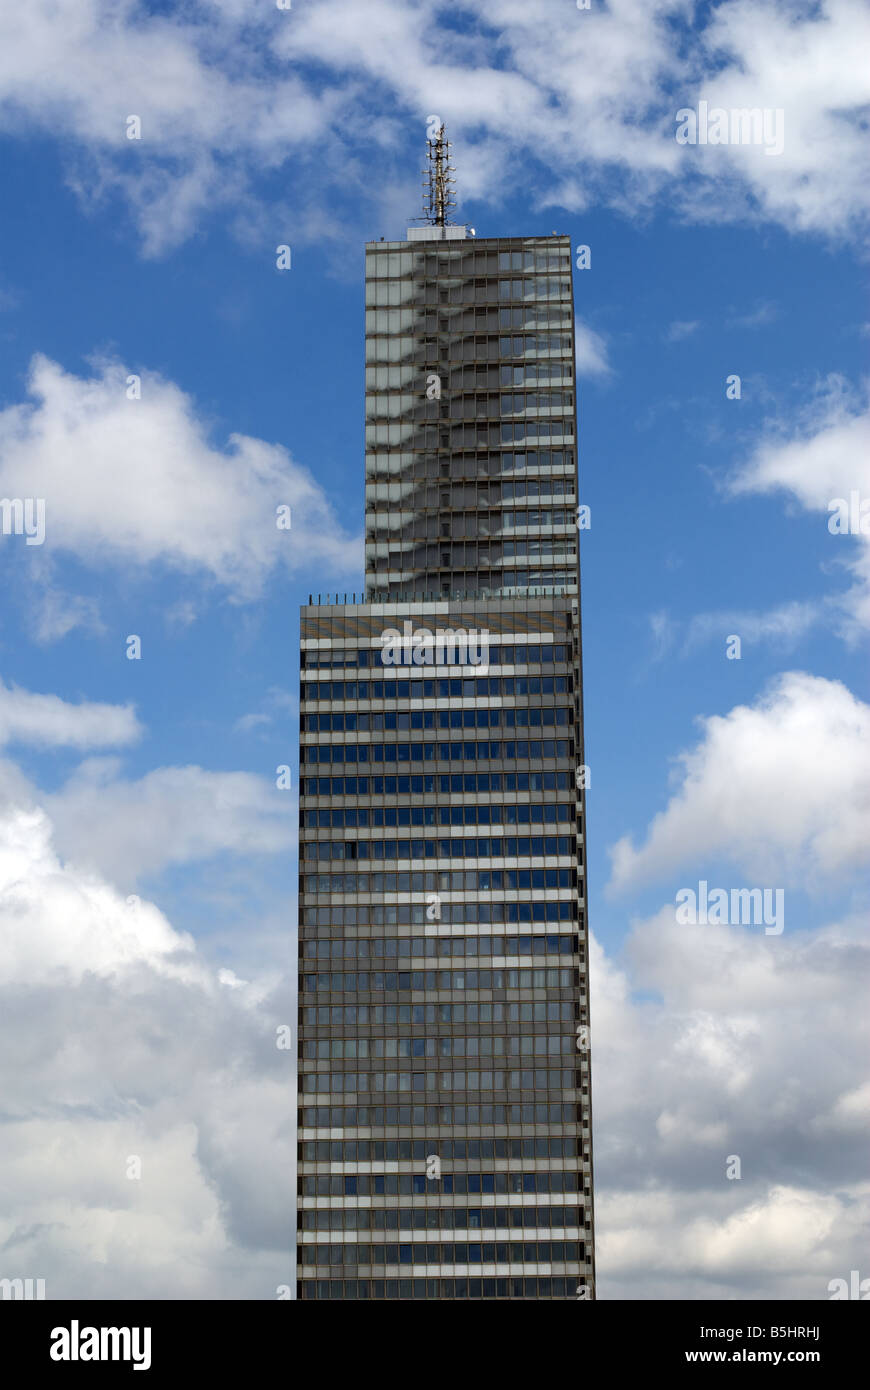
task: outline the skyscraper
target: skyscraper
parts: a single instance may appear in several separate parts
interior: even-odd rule
[[[403,242],[370,242],[366,248],[366,593],[364,601],[311,603],[301,613],[298,1294],[301,1299],[549,1299],[594,1297],[585,834],[572,263],[569,237],[483,238],[451,222],[449,152],[443,129],[430,139],[426,218]]]

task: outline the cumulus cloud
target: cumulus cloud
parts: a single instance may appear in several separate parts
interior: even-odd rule
[[[569,210],[584,209],[591,197],[607,199],[627,213],[648,206],[665,190],[692,216],[698,219],[767,216],[801,229],[845,232],[866,219],[868,199],[857,170],[864,160],[860,112],[870,96],[870,81],[858,55],[868,40],[868,15],[854,0],[830,0],[821,12],[806,14],[781,5],[736,3],[716,9],[678,44],[674,33],[687,14],[681,2],[620,0],[584,13],[531,0],[486,0],[477,10],[481,25],[468,35],[443,25],[454,5],[380,6],[371,19],[346,0],[306,8],[297,27],[277,32],[276,46],[283,54],[312,56],[330,66],[368,77],[418,111],[438,112],[459,132],[473,127],[472,143],[485,140],[492,158],[477,162],[475,196],[497,196],[504,160],[522,150],[532,158],[538,202],[557,197]],[[785,108],[787,122],[785,151],[772,158],[758,145],[677,146],[676,111],[703,99],[716,106]],[[460,158],[466,142],[457,134]]]
[[[296,846],[296,793],[276,789],[275,781],[246,772],[212,772],[197,766],[157,768],[136,779],[125,778],[116,759],[87,759],[57,792],[41,796],[55,824],[58,846],[77,865],[96,869],[118,882],[133,883],[144,875],[159,873],[168,866],[210,859],[217,855],[249,856],[288,853]]]
[[[7,805],[0,812],[0,1060],[4,1101],[2,1121],[4,1162],[0,1179],[0,1260],[2,1277],[44,1277],[48,1298],[275,1298],[278,1284],[291,1282],[294,1194],[292,1055],[276,1047],[276,1028],[293,1017],[272,991],[233,978],[231,989],[202,962],[190,938],[177,932],[153,904],[122,898],[105,879],[76,870],[56,855],[47,816]]]
[[[768,421],[761,440],[727,485],[731,495],[783,493],[796,500],[804,510],[826,514],[827,529],[835,516],[830,506],[838,499],[849,505],[852,492],[858,493],[859,505],[870,500],[870,406],[866,392],[858,393],[841,377],[833,375],[821,383],[795,425],[778,420]],[[845,634],[870,626],[870,522],[864,519],[864,530],[829,535],[832,553],[857,580],[851,591],[843,597],[841,605],[846,615]]]
[[[59,853],[48,814],[9,797],[0,808],[0,1074],[4,1162],[0,1176],[0,1242],[4,1277],[45,1277],[48,1297],[274,1298],[278,1284],[291,1283],[294,1199],[292,1055],[275,1047],[277,1028],[295,1017],[289,987],[263,977],[253,951],[232,970],[214,970],[154,904],[123,896],[98,871],[86,871]],[[870,1200],[863,1164],[868,949],[858,922],[848,920],[775,940],[737,928],[677,926],[672,908],[634,926],[620,965],[592,941],[592,1041],[600,1296],[664,1298],[825,1297],[828,1281],[855,1267]],[[727,1180],[726,1162],[741,1159],[741,1179]]]
[[[59,135],[74,157],[69,180],[91,202],[119,191],[139,224],[147,254],[159,254],[191,234],[213,208],[253,204],[257,177],[290,160],[305,194],[288,207],[294,235],[324,235],[324,213],[313,206],[353,184],[363,198],[372,197],[359,132],[389,161],[408,139],[409,123],[436,112],[449,122],[461,161],[465,197],[500,200],[505,163],[524,160],[531,202],[577,210],[603,200],[629,215],[647,211],[660,197],[697,220],[765,217],[795,230],[850,235],[867,222],[868,198],[861,112],[870,98],[870,82],[864,62],[870,20],[859,0],[834,0],[809,11],[771,1],[732,0],[687,27],[685,0],[615,0],[586,12],[537,0],[483,0],[470,24],[467,10],[453,0],[388,1],[362,8],[352,0],[322,0],[285,12],[229,0],[203,0],[174,13],[145,14],[130,0],[34,0],[5,17],[0,50],[0,121],[8,131]],[[702,100],[727,107],[783,109],[786,139],[782,153],[770,158],[758,145],[677,146],[676,110]],[[141,117],[142,140],[127,139],[127,116]]]
[[[155,768],[136,780],[125,776],[118,756],[87,757],[55,791],[44,792],[29,784],[14,762],[0,762],[0,807],[15,805],[38,818],[47,809],[60,852],[79,867],[128,884],[171,866],[228,854],[239,856],[285,853],[296,848],[296,792],[277,790],[274,778],[245,772],[213,772],[197,766]],[[80,752],[133,745],[144,731],[132,707],[93,702],[70,703],[53,694],[38,694],[0,682],[0,744],[34,749],[65,748]],[[269,693],[274,709],[289,697],[277,688]]]
[[[831,0],[810,10],[788,4],[755,4],[750,0],[734,0],[713,10],[701,40],[706,68],[687,106],[705,98],[711,106],[734,110],[758,108],[783,112],[783,149],[771,156],[757,143],[687,147],[705,181],[691,207],[701,217],[705,207],[716,217],[737,199],[745,213],[750,199],[756,198],[765,216],[797,231],[852,233],[866,225],[868,210],[866,138],[861,113],[870,98],[870,75],[859,57],[870,39],[870,15],[860,0]],[[718,191],[710,186],[711,177],[718,180]]]
[[[103,361],[92,378],[77,377],[40,354],[32,360],[28,386],[32,401],[0,411],[0,494],[10,497],[37,497],[45,500],[45,555],[71,554],[87,566],[168,567],[216,582],[240,599],[255,597],[270,571],[281,564],[291,571],[322,564],[333,574],[349,574],[362,568],[362,547],[343,533],[319,484],[279,445],[233,433],[225,448],[213,445],[190,397],[157,374],[141,373],[141,399],[128,399],[125,367]],[[278,527],[278,508],[290,506],[290,528]]]
[[[128,201],[142,232],[146,254],[159,254],[194,232],[202,215],[216,207],[233,207],[246,187],[248,169],[268,170],[280,164],[291,150],[309,154],[313,143],[324,140],[344,101],[327,87],[309,82],[291,71],[265,76],[270,29],[286,19],[276,7],[262,13],[196,4],[180,14],[147,14],[132,0],[38,1],[23,13],[5,15],[0,50],[0,122],[12,133],[39,130],[58,137],[82,157],[70,167],[70,183],[91,202],[118,191]],[[141,139],[128,139],[128,117],[141,121]]]
[[[738,705],[727,715],[702,718],[700,743],[678,757],[675,778],[679,784],[665,810],[655,816],[639,846],[626,836],[611,849],[612,871],[610,889],[617,892],[664,876],[681,866],[702,864],[714,856],[727,856],[737,867],[767,882],[787,876],[790,883],[808,885],[867,863],[870,848],[870,708],[838,682],[791,671],[775,679],[753,706]]]
[[[13,686],[6,686],[0,678],[0,745],[27,744],[38,747],[67,747],[82,750],[131,744],[140,737],[141,727],[131,706],[121,706],[95,702],[70,703],[53,694],[38,694]]]
[[[161,973],[171,959],[191,954],[192,941],[175,933],[158,909],[134,899],[128,902],[101,879],[66,871],[52,848],[51,825],[44,812],[5,807],[0,854],[0,892],[6,923],[0,955],[0,987],[14,984],[31,986],[60,978],[79,984],[85,975],[112,976],[131,963],[144,963]],[[25,919],[28,929],[11,929],[11,920]]]
[[[826,1298],[828,1280],[849,1273],[859,1256],[870,1205],[859,1118],[866,1108],[866,1059],[870,1036],[865,1007],[870,955],[863,923],[857,919],[774,940],[738,927],[676,925],[672,906],[633,927],[620,966],[596,949],[592,956],[592,1056],[600,1296],[607,1298]],[[740,1158],[740,1177],[727,1178],[728,1160]]]
[[[808,509],[826,509],[832,494],[857,487],[865,492],[870,481],[870,407],[842,378],[834,375],[822,382],[798,420],[797,429],[777,420],[767,422],[764,437],[732,479],[730,487],[733,493],[786,491],[792,493]]]

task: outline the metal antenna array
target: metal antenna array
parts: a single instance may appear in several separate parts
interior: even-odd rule
[[[423,220],[433,225],[440,226],[450,225],[449,213],[457,206],[451,191],[455,181],[449,160],[450,142],[446,139],[445,128],[442,123],[434,138],[427,140],[428,167],[424,172]]]

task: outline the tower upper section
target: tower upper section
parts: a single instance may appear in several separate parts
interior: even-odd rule
[[[483,239],[467,236],[465,227],[433,224],[409,231],[409,242],[370,242],[366,249],[366,578],[369,597],[523,596],[530,592],[576,594],[578,582],[573,288],[570,238],[563,236]]]

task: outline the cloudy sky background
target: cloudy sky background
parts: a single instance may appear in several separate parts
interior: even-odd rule
[[[276,1046],[277,1029],[294,1019],[296,794],[275,788],[276,766],[297,763],[298,607],[311,593],[362,589],[363,242],[399,236],[416,214],[427,116],[441,115],[453,140],[462,215],[483,235],[567,233],[592,249],[592,269],[576,272],[582,498],[593,510],[583,550],[591,924],[596,938],[592,1017],[599,1288],[601,1298],[827,1298],[827,1283],[867,1264],[868,861],[870,857],[870,536],[829,534],[828,501],[870,491],[870,411],[867,398],[868,10],[855,0],[808,5],[732,0],[717,6],[618,0],[580,12],[570,0],[451,4],[296,0],[287,12],[264,0],[208,0],[187,4],[33,0],[0,11],[0,155],[6,208],[0,229],[0,496],[46,498],[45,546],[0,536],[0,1277],[45,1277],[49,1297],[270,1298],[293,1274],[295,1112],[291,1055]],[[785,930],[676,924],[674,894],[698,883],[785,889]],[[786,147],[676,145],[675,112],[699,102],[783,109]],[[292,533],[274,527],[278,503],[293,506]],[[292,271],[276,271],[275,247],[293,246]],[[126,660],[128,635],[141,636],[142,661]],[[726,400],[728,374],[741,375],[742,399]],[[742,637],[741,661],[725,659],[729,635]],[[726,1180],[728,1155],[741,1157],[741,1180]],[[128,116],[141,117],[142,140],[126,139]],[[141,376],[141,400],[126,398],[129,374]]]

